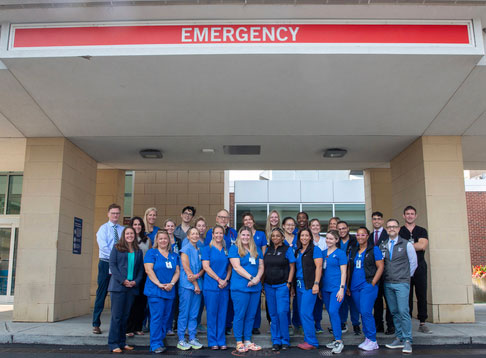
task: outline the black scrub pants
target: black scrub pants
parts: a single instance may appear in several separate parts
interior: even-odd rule
[[[417,305],[418,311],[417,318],[421,323],[425,322],[428,317],[427,312],[427,264],[425,261],[421,261],[418,266],[414,274],[411,279],[409,300],[410,314],[412,316],[413,302],[413,293],[415,287],[415,293],[417,300]]]

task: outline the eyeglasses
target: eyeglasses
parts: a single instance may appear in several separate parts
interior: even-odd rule
[[[229,216],[222,216],[218,215],[217,217],[220,219],[223,219],[228,220],[229,218]]]
[[[183,212],[183,215],[193,216],[193,213],[191,212]]]
[[[396,229],[400,226],[387,226],[387,229]]]

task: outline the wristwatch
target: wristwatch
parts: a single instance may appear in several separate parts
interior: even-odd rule
[[[342,285],[341,284],[340,288],[344,288],[346,286]]]
[[[315,284],[313,285],[319,285],[319,282],[317,281],[313,283]]]
[[[252,276],[250,276],[250,281],[254,279],[254,277]]]

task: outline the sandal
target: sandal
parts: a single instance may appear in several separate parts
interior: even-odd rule
[[[240,342],[241,343],[237,343],[236,350],[237,352],[244,353],[248,351],[248,350],[245,345],[244,343]]]
[[[220,346],[220,350],[227,350],[228,348],[225,344],[224,346]]]
[[[112,350],[112,353],[122,353],[122,349],[120,348],[116,348]]]
[[[245,348],[248,350],[254,351],[258,351],[262,349],[262,347],[252,342],[245,342]]]
[[[125,336],[130,337],[134,337],[134,333],[132,332],[130,332],[125,334],[127,335]]]
[[[144,332],[142,331],[137,331],[136,330],[135,335],[144,335]]]

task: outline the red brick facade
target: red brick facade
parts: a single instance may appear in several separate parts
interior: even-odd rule
[[[473,265],[486,264],[486,192],[466,192],[467,211],[471,254],[471,264]]]

